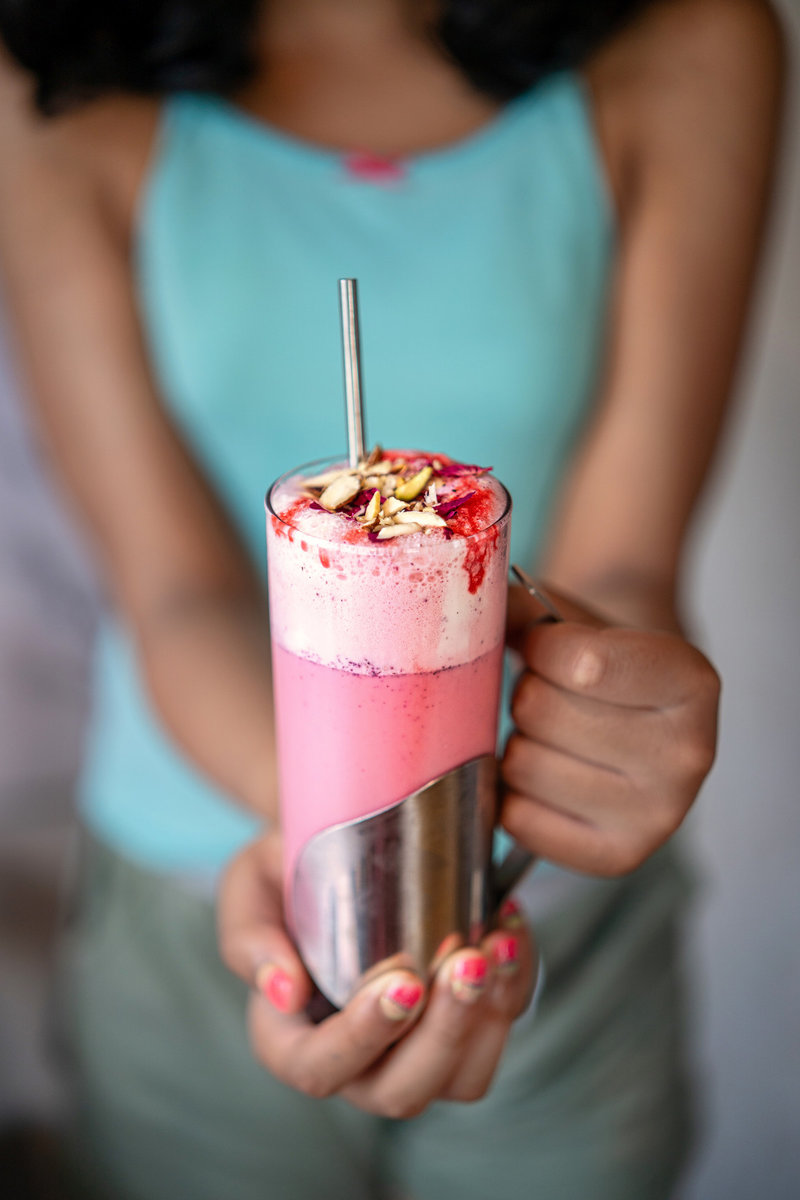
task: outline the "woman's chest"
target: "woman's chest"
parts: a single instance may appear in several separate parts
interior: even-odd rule
[[[140,243],[140,296],[164,400],[221,489],[247,523],[272,477],[301,461],[334,453],[345,445],[336,280],[355,275],[360,286],[368,437],[388,445],[426,447],[489,463],[520,489],[554,473],[589,401],[603,322],[610,232],[590,160],[575,151],[560,163],[540,147],[540,168],[480,139],[449,162],[439,157],[369,184],[333,157],[293,160],[294,145],[263,145],[246,122],[233,130],[250,144],[237,146],[248,172],[223,170],[204,142],[184,141],[180,160],[168,159],[149,194]]]

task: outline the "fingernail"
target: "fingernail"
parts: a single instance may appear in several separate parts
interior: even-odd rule
[[[589,648],[582,652],[573,670],[573,679],[576,686],[588,688],[597,684],[603,676],[603,662],[599,654],[593,649]]]
[[[408,980],[397,980],[391,984],[382,992],[379,1001],[382,1012],[391,1020],[399,1021],[407,1018],[420,1002],[424,989],[420,982]]]
[[[290,1010],[293,985],[290,977],[284,970],[272,963],[262,964],[256,974],[256,986],[259,992],[279,1011],[287,1014]]]
[[[488,961],[482,956],[477,954],[460,958],[453,967],[451,978],[451,987],[453,992],[458,999],[471,1003],[479,999],[486,987],[488,970]]]
[[[501,923],[508,928],[513,928],[522,926],[523,922],[520,905],[514,900],[509,898],[502,904],[499,914]]]
[[[504,973],[511,973],[517,970],[519,965],[519,939],[511,933],[496,939],[492,946],[492,951],[494,962],[498,970]]]

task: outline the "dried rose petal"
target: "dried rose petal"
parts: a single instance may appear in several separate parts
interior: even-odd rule
[[[472,465],[457,463],[451,463],[440,467],[437,474],[443,478],[452,477],[457,477],[467,475],[480,475],[488,473],[492,471],[493,467],[481,467],[476,465]]]
[[[477,493],[473,490],[457,498],[445,501],[436,506],[435,510],[438,515],[446,519],[453,515],[456,511]]]
[[[374,487],[360,490],[351,503],[353,508],[366,507],[370,502],[378,489]]]

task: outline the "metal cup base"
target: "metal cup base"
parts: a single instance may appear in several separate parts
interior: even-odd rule
[[[309,840],[297,859],[290,895],[292,931],[308,971],[324,996],[334,1005],[341,1008],[367,976],[391,966],[407,966],[426,978],[435,968],[440,957],[460,944],[477,943],[487,930],[498,899],[491,872],[492,843],[497,807],[497,763],[491,755],[474,758],[381,812],[326,829]]]

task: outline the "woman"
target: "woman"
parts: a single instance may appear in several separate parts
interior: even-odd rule
[[[61,3],[45,29],[29,4],[0,6],[7,46],[35,76],[41,118],[31,113],[26,79],[4,72],[0,235],[6,282],[46,438],[105,561],[110,605],[96,660],[97,699],[81,793],[89,837],[82,904],[72,941],[69,998],[88,1186],[112,1197],[413,1196],[663,1197],[685,1158],[689,1118],[681,1050],[676,935],[687,882],[666,839],[677,829],[712,762],[718,682],[711,666],[681,637],[675,601],[681,544],[719,432],[747,304],[768,191],[781,71],[780,39],[770,10],[757,0],[679,0],[558,4],[315,0],[98,6]],[[215,963],[212,893],[221,867],[277,813],[270,681],[261,576],[261,493],[278,471],[341,443],[331,280],[352,273],[363,285],[372,426],[387,444],[421,443],[492,463],[515,497],[515,551],[577,600],[565,627],[530,630],[531,610],[513,594],[511,629],[527,660],[504,760],[506,830],[545,860],[518,897],[532,916],[548,972],[538,1011],[522,1016],[536,969],[528,935],[507,928],[445,963],[424,1005],[413,977],[396,972],[317,1029],[300,1014],[309,989],[274,902],[280,848],[274,832],[245,851],[228,874],[221,911],[224,954],[252,986],[250,1035],[268,1073],[251,1060],[243,1032],[244,990]]]

